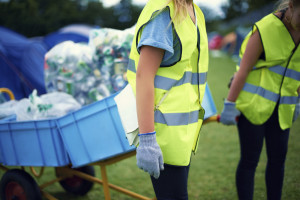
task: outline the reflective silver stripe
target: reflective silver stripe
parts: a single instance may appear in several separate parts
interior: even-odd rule
[[[203,73],[199,73],[198,76],[199,74],[199,84],[205,84],[207,80],[207,72]],[[196,81],[194,84],[194,82],[191,84],[198,85],[198,84]],[[194,75],[197,76],[197,73],[193,73],[193,77]],[[194,78],[191,80],[196,80]],[[196,78],[197,80],[197,77]]]
[[[257,67],[255,66],[251,69],[254,70],[264,69],[266,68],[273,72],[278,73],[276,74],[284,75],[285,69],[285,68],[279,65],[275,65],[277,66],[267,67],[265,66],[261,67]]]
[[[132,72],[136,73],[135,63],[134,60],[130,59],[129,58],[128,67],[127,65],[128,70],[132,71]]]
[[[187,113],[163,113],[158,110],[156,110],[154,116],[156,124],[157,123],[165,124],[169,126],[175,126],[186,125],[198,122],[199,112],[198,110]]]
[[[279,94],[272,92],[261,87],[256,86],[248,83],[246,83],[243,89],[243,90],[251,93],[256,94],[271,101],[276,102],[279,98]],[[299,97],[297,96],[281,96],[280,99],[279,103],[282,104],[296,104],[298,100]]]
[[[290,69],[287,69],[286,75],[284,76],[291,78],[295,80],[300,81],[300,72]]]
[[[170,90],[172,86],[176,84],[177,80],[169,78],[156,75],[155,77],[154,86],[156,88],[167,90]]]
[[[169,78],[157,75],[156,75],[154,83],[155,88],[163,89],[165,90],[169,90],[174,86],[178,86],[182,85],[186,83],[190,83],[193,85],[198,85],[198,79],[197,74],[199,77],[199,84],[205,84],[207,80],[207,72],[202,73],[198,73],[186,72],[185,73],[181,79],[179,80]],[[136,73],[135,63],[134,60],[130,59],[128,63],[128,70],[132,71],[132,72]]]
[[[274,72],[283,76],[284,74],[287,77],[291,78],[295,80],[300,81],[300,72],[287,68],[283,67],[284,66],[276,65],[278,66],[270,67],[269,70],[273,72]],[[286,74],[285,72],[286,69]]]
[[[283,76],[285,72],[286,68],[282,66],[278,65],[270,67],[268,69],[273,72]]]
[[[287,68],[284,67],[280,65],[276,65],[276,66],[269,67],[268,69],[273,72],[283,76],[291,78],[295,80],[300,81],[300,72]],[[254,70],[256,70],[261,69],[254,66],[253,69]],[[264,66],[263,68],[265,68]]]
[[[181,79],[179,80],[169,78],[160,76],[157,75],[155,78],[155,83],[154,81],[155,88],[157,88],[167,90],[171,89],[174,86],[179,86],[187,83],[191,83],[193,85],[198,85],[198,77],[196,76],[199,76],[199,84],[205,84],[207,80],[207,72],[202,73],[198,73],[186,72],[185,73]]]
[[[280,104],[297,104],[298,100],[298,96],[282,96],[280,99]]]
[[[276,102],[279,98],[279,94],[277,94],[268,90],[264,89],[265,88],[260,87],[247,83],[245,83],[245,85],[243,89],[243,90],[251,93],[256,94],[271,101]]]

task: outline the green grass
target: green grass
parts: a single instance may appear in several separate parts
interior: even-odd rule
[[[188,185],[189,197],[192,200],[233,200],[237,199],[235,184],[235,172],[239,156],[239,145],[236,126],[227,126],[217,123],[210,123],[202,127],[198,151],[192,158]],[[145,173],[137,168],[135,156],[107,167],[108,178],[111,184],[115,184],[143,195],[154,198],[154,194],[149,176]],[[289,145],[289,150],[286,162],[285,177],[282,200],[300,200],[300,159],[299,155],[300,149],[300,119],[298,119],[291,130]],[[226,98],[228,91],[227,85],[235,69],[235,63],[225,55],[218,57],[214,57],[210,59],[210,65],[208,77],[208,81],[218,112],[221,113],[224,98]],[[104,199],[104,194],[101,185],[95,184],[92,190],[86,196],[78,197],[67,193],[56,183],[46,188],[46,191],[61,200],[93,200]],[[265,148],[261,156],[259,166],[258,164],[255,180],[255,189],[254,200],[266,200],[264,174],[266,162]],[[41,184],[54,178],[54,168],[46,168],[44,176],[36,180]],[[132,198],[110,189],[111,198],[114,200],[128,200]],[[97,177],[101,178],[99,167],[95,167]],[[0,171],[0,177],[4,172]]]

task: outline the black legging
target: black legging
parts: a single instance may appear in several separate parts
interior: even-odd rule
[[[160,178],[156,179],[151,176],[152,183],[156,196],[157,200],[188,200],[188,195],[187,186],[188,180],[189,166],[176,166],[168,165],[164,164],[164,169],[165,170],[161,171]]]
[[[280,200],[281,196],[284,177],[284,166],[288,147],[289,129],[283,130],[279,127],[278,116],[278,109],[276,108],[273,114],[267,122],[262,125],[254,125],[245,118],[245,116],[241,115],[238,122],[238,127],[240,142],[241,156],[236,173],[236,183],[239,200],[253,200],[254,180],[255,172],[259,159],[263,145],[264,138],[265,138],[267,155],[268,160],[267,163],[265,176],[268,200]]]

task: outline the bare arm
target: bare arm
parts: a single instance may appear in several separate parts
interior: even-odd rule
[[[243,58],[242,58],[239,71],[236,74],[233,80],[227,99],[229,101],[235,102],[244,86],[246,79],[248,75],[259,58],[259,57],[263,51],[263,48],[260,36],[258,31],[255,31],[250,38],[247,45]]]
[[[138,65],[136,76],[136,96],[137,112],[139,128],[140,133],[148,133],[154,131],[154,79],[157,71],[161,63],[164,54],[164,50],[157,48],[149,46],[142,46],[140,53],[140,59]]]

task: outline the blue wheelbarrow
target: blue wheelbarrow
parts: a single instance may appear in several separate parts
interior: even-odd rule
[[[112,189],[130,196],[136,199],[145,200],[153,199],[141,195],[123,188],[109,183],[105,167],[135,155],[135,147],[128,144],[120,119],[114,98],[115,94],[104,99],[83,107],[76,111],[68,114],[62,117],[46,120],[39,120],[16,122],[14,116],[0,121],[0,169],[5,171],[0,184],[0,195],[3,200],[12,199],[30,200],[41,199],[43,196],[50,200],[57,200],[43,189],[58,181],[66,191],[78,195],[84,195],[92,189],[93,183],[97,183],[103,186],[105,200],[110,200],[110,194],[109,190]],[[215,115],[217,111],[208,86],[207,86],[203,102],[203,106],[205,110],[205,123],[216,120]],[[56,178],[48,182],[38,186],[35,180],[29,173],[25,171],[25,167],[29,167],[30,171],[36,178],[43,174],[44,167],[55,167]],[[96,178],[93,166],[100,166],[102,180]],[[38,174],[33,167],[42,167]]]

